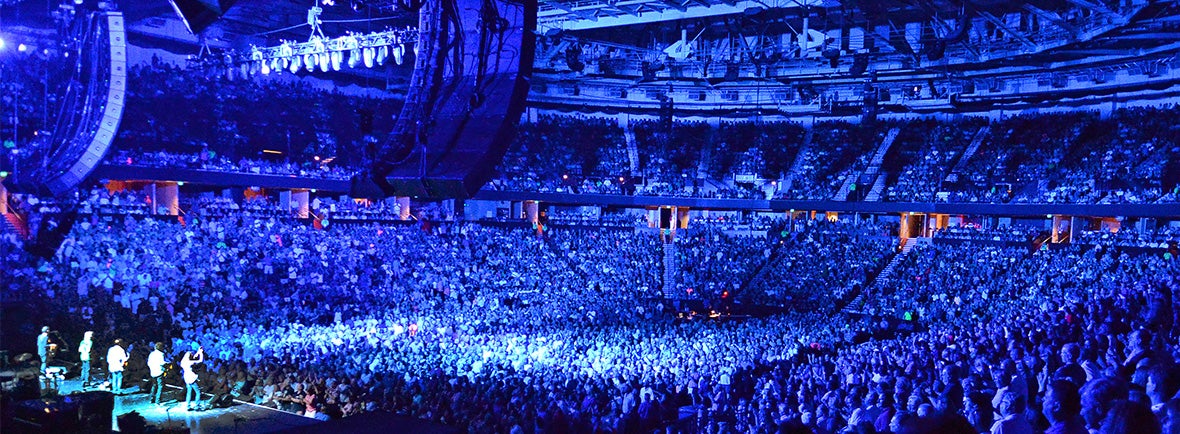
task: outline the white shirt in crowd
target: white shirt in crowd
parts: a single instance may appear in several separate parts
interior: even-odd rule
[[[122,372],[124,369],[124,365],[128,359],[128,356],[125,350],[119,345],[113,345],[108,351],[107,355],[108,369],[109,372]]]
[[[149,355],[147,362],[151,378],[157,377],[163,374],[163,371],[165,363],[164,353],[158,350],[153,350]]]

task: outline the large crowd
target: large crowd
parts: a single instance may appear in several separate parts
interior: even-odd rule
[[[752,199],[831,200],[838,197],[865,201],[880,176],[882,187],[872,200],[911,202],[1059,203],[1174,203],[1180,188],[1174,180],[1176,153],[1180,151],[1180,139],[1170,126],[1177,117],[1176,107],[1122,108],[1107,116],[1084,112],[1021,115],[988,122],[985,118],[892,120],[870,124],[824,122],[813,125],[809,136],[796,124],[755,122],[711,124],[697,121],[633,120],[624,128],[613,118],[591,118],[572,116],[542,116],[537,122],[525,123],[492,187],[500,190]],[[900,131],[880,162],[872,160],[890,129]],[[985,125],[977,147],[970,146]]]
[[[732,290],[743,303],[787,306],[781,314],[741,320],[678,319],[661,300],[660,252],[666,239],[645,228],[537,228],[498,223],[353,223],[319,227],[290,217],[258,215],[192,215],[183,221],[94,212],[80,218],[53,257],[39,258],[5,248],[6,292],[28,301],[35,318],[63,327],[68,337],[95,329],[98,349],[118,336],[132,342],[128,381],[143,364],[149,342],[163,342],[173,356],[202,346],[208,370],[200,372],[201,389],[216,399],[230,397],[320,418],[336,418],[380,409],[446,423],[468,432],[792,432],[951,433],[1041,432],[1155,433],[1173,429],[1176,352],[1172,299],[1180,266],[1159,250],[1124,253],[1111,246],[1040,250],[941,242],[899,254],[894,229],[887,224],[795,219],[756,237],[709,226],[677,235],[680,284],[705,292]],[[860,285],[863,315],[831,310]],[[886,261],[898,254],[907,255],[886,279],[868,284]]]

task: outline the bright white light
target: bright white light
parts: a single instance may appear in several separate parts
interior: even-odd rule
[[[350,68],[356,68],[361,62],[361,50],[358,48],[353,48],[349,53],[349,55],[347,63]]]
[[[322,53],[317,55],[317,64],[322,72],[327,72],[330,68],[330,56],[326,53]]]
[[[343,52],[335,51],[330,54],[331,64],[332,70],[339,71],[343,62]]]
[[[378,65],[383,65],[388,55],[388,46],[382,46],[378,48],[376,56],[376,61]]]
[[[405,49],[404,44],[400,44],[392,49],[392,53],[396,64],[401,66],[403,63],[403,57],[405,53]]]
[[[23,52],[27,51],[28,47],[24,44],[19,44],[18,47],[18,51]]]
[[[5,44],[4,40],[1,37],[0,40],[0,49],[4,49],[3,48]]]

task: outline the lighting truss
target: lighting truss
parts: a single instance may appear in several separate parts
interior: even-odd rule
[[[393,57],[396,63],[401,64],[406,51],[407,44],[414,44],[418,36],[417,28],[407,27],[366,34],[353,33],[335,38],[327,38],[315,36],[306,42],[283,41],[280,45],[268,47],[252,47],[247,60],[264,73],[280,68],[290,68],[293,72],[299,69],[293,65],[298,64],[311,70],[318,66],[323,71],[340,69],[346,53],[349,57],[347,62],[350,67],[355,67],[362,63],[367,67],[372,67],[374,63],[383,64],[386,58]]]

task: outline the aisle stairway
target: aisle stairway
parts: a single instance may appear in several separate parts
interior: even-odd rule
[[[901,251],[893,256],[889,263],[887,263],[872,281],[865,284],[866,289],[857,294],[854,299],[845,305],[843,309],[844,313],[865,313],[860,310],[865,303],[864,297],[866,293],[873,293],[880,292],[871,290],[891,284],[896,277],[894,274],[896,268],[908,255],[919,242],[917,238],[904,239]]]
[[[663,243],[663,259],[662,263],[663,267],[663,293],[665,297],[674,295],[676,290],[676,278],[678,270],[677,255],[678,247],[675,242],[670,240]]]
[[[814,131],[812,127],[806,130],[803,141],[791,166],[784,178],[780,187],[780,191],[790,191],[792,187],[795,175],[800,171],[805,161],[804,157],[809,151],[813,139]]]
[[[865,201],[870,202],[874,202],[879,201],[885,187],[887,175],[883,174],[879,174],[873,184],[871,189],[865,198]]]
[[[970,159],[978,150],[990,132],[990,127],[985,125],[981,127],[976,133],[971,142],[959,158],[946,177],[944,182],[957,182],[961,171],[963,170]]]
[[[895,127],[890,129],[882,141],[868,166],[862,174],[849,174],[845,179],[840,189],[833,198],[833,200],[840,201],[847,201],[848,197],[851,193],[853,184],[863,177],[870,177],[874,180],[873,184],[875,189],[879,182],[881,191],[884,187],[884,174],[880,174],[880,168],[884,161],[886,155],[900,133],[900,128]],[[880,196],[880,190],[878,190],[877,196],[872,201],[878,200]]]
[[[634,131],[629,125],[624,129],[624,133],[630,170],[631,175],[638,175],[640,172],[640,159]]]
[[[29,239],[29,229],[23,220],[16,213],[5,213],[3,221],[0,221],[0,233],[8,232],[15,233],[22,239]]]

